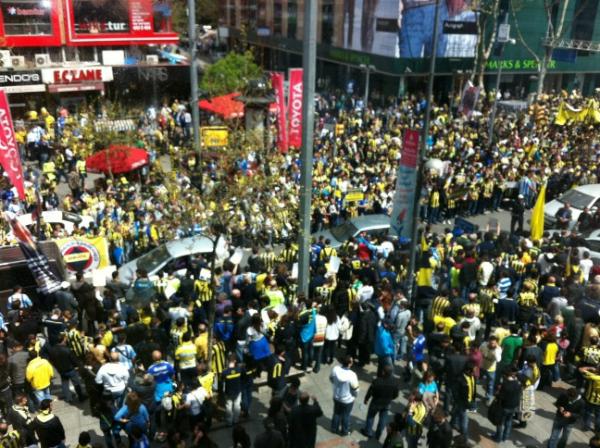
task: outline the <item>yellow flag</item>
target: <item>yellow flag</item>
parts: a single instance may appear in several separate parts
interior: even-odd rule
[[[534,241],[542,239],[544,228],[544,210],[545,204],[546,186],[545,182],[539,193],[534,207],[532,211],[531,220],[531,239]]]
[[[425,252],[429,250],[429,246],[426,240],[425,235],[425,231],[423,231],[421,235],[421,248],[422,252]]]
[[[570,277],[572,273],[571,256],[572,248],[569,248],[569,252],[568,253],[566,267],[565,271],[565,275],[566,277]]]
[[[555,124],[561,126],[563,126],[567,121],[567,115],[564,109],[563,103],[561,102],[559,106],[555,120]]]

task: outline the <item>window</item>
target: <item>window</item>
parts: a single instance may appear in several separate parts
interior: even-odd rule
[[[287,38],[296,38],[297,28],[297,24],[298,4],[296,0],[288,0],[287,13]]]
[[[282,35],[283,15],[283,9],[282,0],[274,0],[274,13],[273,34],[276,35]]]
[[[594,33],[596,17],[598,8],[598,0],[577,0],[575,6],[572,24],[572,38],[577,40],[592,41]],[[584,54],[588,54],[588,52],[583,52]]]
[[[25,0],[1,0],[1,9],[4,26],[5,35],[9,36],[24,35],[49,35],[53,34],[51,21],[52,5],[51,1]]]
[[[149,274],[162,264],[168,261],[172,258],[171,254],[168,251],[166,245],[162,245],[157,247],[141,257],[137,261],[137,267],[146,270]]]
[[[333,41],[334,29],[334,6],[332,0],[324,0],[323,3],[321,13],[322,11],[322,16],[321,21],[322,25],[321,34],[321,43],[327,44],[331,45]]]
[[[592,196],[583,193],[577,190],[572,189],[568,191],[564,194],[558,199],[561,203],[568,203],[574,208],[581,210],[585,207],[588,207],[594,199]]]
[[[330,230],[332,235],[339,241],[342,242],[354,236],[358,231],[355,225],[349,221],[339,226],[335,227]]]

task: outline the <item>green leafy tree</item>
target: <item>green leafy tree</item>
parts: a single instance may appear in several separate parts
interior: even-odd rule
[[[255,63],[253,55],[251,51],[246,51],[242,53],[230,53],[225,57],[209,67],[206,71],[201,82],[201,88],[211,96],[222,95],[238,91],[243,91],[247,85],[249,80],[260,78],[263,73],[262,69]]]

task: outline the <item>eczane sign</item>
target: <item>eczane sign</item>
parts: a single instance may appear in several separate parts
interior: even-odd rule
[[[93,67],[84,67],[49,69],[42,69],[42,79],[45,84],[71,84],[92,83],[113,81],[113,74],[112,67],[101,66],[97,66]]]

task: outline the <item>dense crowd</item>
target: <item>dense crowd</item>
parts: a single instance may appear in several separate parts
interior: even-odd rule
[[[17,283],[7,302],[0,332],[0,435],[4,446],[63,447],[66,430],[52,410],[51,387],[59,375],[62,400],[87,402],[102,431],[106,448],[122,445],[124,433],[131,447],[146,447],[153,441],[172,447],[212,447],[210,431],[216,419],[232,426],[232,446],[247,448],[252,443],[243,423],[251,414],[257,387],[265,382],[272,392],[263,431],[254,440],[253,447],[314,447],[318,419],[323,413],[318,400],[305,392],[296,373],[318,374],[323,364],[335,364],[330,374],[334,405],[330,431],[345,436],[351,432],[350,421],[359,386],[357,371],[366,371],[376,358],[377,371],[363,401],[369,406],[362,434],[379,439],[386,448],[415,447],[425,438],[430,448],[460,446],[469,443],[469,411],[486,409],[497,430],[492,436],[498,442],[511,439],[514,419],[523,427],[536,411],[535,398],[542,390],[557,394],[557,411],[549,437],[535,435],[551,448],[567,443],[570,431],[580,422],[586,430],[600,430],[600,345],[600,271],[579,247],[577,236],[564,231],[531,242],[524,233],[523,212],[532,205],[545,180],[551,198],[576,185],[595,183],[597,178],[595,127],[584,124],[553,126],[551,116],[562,97],[551,94],[525,112],[501,111],[497,117],[493,145],[486,136],[490,103],[484,97],[477,113],[466,119],[448,104],[434,107],[427,156],[443,161],[443,168],[427,171],[421,198],[421,218],[426,225],[420,238],[414,301],[406,300],[408,241],[364,234],[337,247],[323,237],[311,243],[309,296],[297,294],[292,271],[297,258],[295,209],[300,188],[298,153],[274,154],[262,162],[252,153],[238,163],[243,171],[261,162],[280,175],[269,199],[277,213],[265,214],[251,204],[204,204],[192,182],[195,158],[188,150],[191,120],[187,107],[177,102],[139,114],[134,144],[150,151],[150,165],[131,175],[102,178],[89,189],[84,159],[105,143],[93,124],[106,116],[57,110],[57,119],[45,109],[16,124],[23,157],[27,162],[26,202],[20,203],[8,185],[1,191],[5,209],[17,215],[39,209],[64,210],[91,217],[93,224],[75,233],[105,236],[110,241],[112,262],[119,265],[171,239],[203,232],[202,224],[217,207],[230,207],[235,218],[227,238],[254,246],[243,267],[226,261],[210,276],[210,260],[198,254],[153,279],[141,268],[132,284],[123,283],[116,272],[105,288],[95,288],[81,276],[50,297],[29,297]],[[313,231],[341,223],[360,214],[390,213],[404,129],[420,127],[426,103],[418,97],[394,99],[384,106],[366,109],[357,99],[342,94],[319,96],[313,177]],[[515,226],[510,231],[464,233],[460,228],[434,232],[431,225],[457,217],[479,214],[502,208],[510,208]],[[41,223],[40,239],[65,236],[65,229]],[[217,156],[203,164],[207,181],[219,171]],[[284,243],[281,251],[259,247],[267,240]],[[594,229],[595,216],[575,227],[580,231]],[[563,392],[552,388],[562,378],[573,386]],[[2,244],[14,243],[7,227],[3,229]],[[91,446],[88,433],[81,433],[79,447]],[[345,201],[346,194],[358,191],[363,199]],[[408,395],[408,405],[399,409],[399,393]],[[163,160],[167,155],[172,171],[166,170]]]

